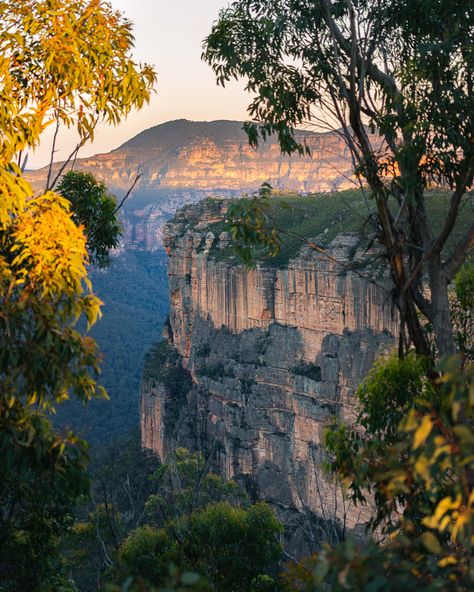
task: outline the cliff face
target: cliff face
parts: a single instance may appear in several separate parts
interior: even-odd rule
[[[226,243],[227,235],[214,236],[207,226],[222,217],[226,203],[201,205],[183,209],[166,228],[165,243],[169,256],[169,277],[171,301],[170,322],[166,332],[170,350],[179,353],[179,364],[192,379],[192,385],[178,407],[172,384],[165,384],[145,372],[142,388],[142,439],[144,445],[163,455],[176,443],[201,448],[213,454],[217,470],[226,477],[240,481],[257,497],[272,504],[286,525],[287,543],[294,552],[306,552],[321,539],[332,536],[328,523],[355,529],[364,516],[346,507],[335,484],[323,476],[321,443],[324,426],[335,416],[351,421],[354,415],[354,391],[378,354],[390,346],[397,331],[397,319],[384,289],[370,283],[324,256],[305,249],[283,269],[260,266],[250,271],[230,260],[220,260],[216,255]],[[337,261],[361,260],[363,256],[355,235],[347,234],[334,240],[329,251]]]
[[[179,120],[166,123],[146,130],[111,152],[77,160],[75,164],[76,168],[90,172],[105,182],[110,189],[117,192],[126,191],[131,185],[138,171],[141,175],[135,189],[142,191],[189,189],[205,191],[226,190],[239,192],[252,190],[269,181],[276,189],[313,192],[330,191],[351,187],[352,163],[346,147],[338,134],[332,132],[324,133],[300,132],[300,137],[312,151],[312,157],[283,156],[275,138],[270,138],[256,150],[250,147],[241,122],[231,121],[197,122]],[[44,186],[47,170],[30,171],[27,176],[36,188]]]
[[[164,226],[177,210],[187,204],[199,201],[207,196],[205,192],[194,190],[177,190],[173,191],[140,192],[136,201],[133,197],[125,206],[122,216],[122,241],[125,247],[131,249],[140,249],[150,251],[155,251],[163,249],[163,234]]]

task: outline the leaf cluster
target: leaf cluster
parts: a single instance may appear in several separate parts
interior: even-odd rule
[[[88,457],[86,444],[71,433],[61,435],[55,432],[50,423],[41,413],[25,407],[17,401],[12,405],[0,400],[0,519],[0,588],[8,592],[22,592],[26,590],[42,590],[59,589],[62,582],[58,559],[61,535],[72,521],[71,510],[77,498],[88,492],[89,482],[86,471]]]
[[[231,202],[227,212],[228,227],[234,242],[234,248],[244,263],[250,267],[255,265],[252,247],[261,246],[273,257],[279,255],[281,248],[281,243],[278,231],[269,219],[270,203],[272,188],[268,183],[264,183],[250,198]]]
[[[116,125],[134,108],[141,108],[149,99],[155,76],[151,66],[135,64],[131,57],[134,42],[131,23],[104,0],[7,0],[0,2],[2,25],[0,33],[1,60],[0,65],[2,104],[0,111],[0,127],[2,131],[0,146],[0,161],[10,163],[16,154],[27,148],[34,148],[45,128],[55,121],[76,128],[81,138],[93,138],[95,125],[100,120]]]
[[[87,245],[90,262],[101,267],[107,267],[110,263],[110,250],[118,246],[121,233],[121,225],[117,218],[117,205],[115,197],[109,193],[104,183],[96,180],[92,174],[79,171],[70,171],[61,178],[56,191],[70,202],[74,221],[78,226],[82,225],[87,238]]]
[[[184,448],[178,448],[156,471],[152,477],[156,492],[148,498],[145,507],[147,519],[150,524],[158,526],[190,514],[194,511],[216,502],[227,502],[231,504],[248,506],[249,502],[246,495],[235,481],[223,479],[211,471],[209,463],[201,453],[192,453]]]
[[[435,388],[429,384],[423,360],[411,356],[409,360],[389,360],[385,366],[379,363],[358,393],[363,407],[359,418],[366,428],[363,432],[343,427],[332,430],[325,436],[328,449],[333,455],[332,469],[344,480],[350,495],[356,504],[375,503],[375,516],[371,523],[372,533],[386,536],[381,542],[373,541],[361,546],[349,540],[333,548],[327,547],[301,572],[293,574],[303,590],[323,590],[328,583],[335,590],[425,590],[469,590],[474,580],[472,561],[472,547],[474,540],[474,485],[472,478],[474,451],[473,419],[474,407],[474,375],[472,367],[461,371],[457,359],[446,360]]]
[[[465,363],[474,363],[474,264],[470,261],[463,265],[459,272],[454,279],[454,289],[451,295],[451,314],[453,322],[458,349],[462,358]]]

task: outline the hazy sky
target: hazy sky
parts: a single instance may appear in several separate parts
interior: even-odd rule
[[[227,0],[111,0],[112,5],[123,12],[134,24],[134,32],[136,40],[134,55],[137,61],[145,61],[154,65],[158,75],[156,93],[149,106],[139,112],[131,114],[127,120],[117,128],[100,127],[94,144],[89,144],[82,149],[80,157],[111,150],[142,130],[165,121],[182,118],[197,120],[230,119],[245,119],[249,97],[243,92],[243,83],[233,83],[225,89],[217,87],[211,68],[200,60],[202,41],[210,31],[220,9],[228,5]],[[28,167],[44,166],[48,161],[52,132],[46,134],[39,149],[29,157]],[[56,159],[60,161],[75,144],[75,136],[66,133],[62,135]]]

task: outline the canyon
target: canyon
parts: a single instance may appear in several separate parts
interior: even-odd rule
[[[334,541],[347,529],[361,535],[369,511],[348,506],[340,486],[324,473],[323,431],[335,419],[352,422],[356,414],[355,391],[378,355],[391,349],[398,331],[397,315],[392,308],[387,277],[370,268],[374,253],[360,240],[367,215],[360,197],[356,204],[353,195],[345,195],[339,204],[329,192],[353,188],[352,164],[338,133],[299,133],[312,152],[312,157],[282,156],[274,138],[256,150],[250,147],[240,122],[190,122],[181,120],[150,128],[110,153],[75,161],[75,169],[91,172],[121,199],[140,172],[134,192],[122,208],[123,231],[122,256],[129,251],[167,251],[170,311],[164,330],[165,340],[147,354],[141,382],[140,411],[142,445],[164,458],[178,445],[201,451],[212,460],[213,471],[240,483],[254,500],[261,499],[269,503],[285,525],[285,547],[299,557],[314,551],[324,540]],[[299,246],[282,266],[261,260],[253,270],[246,269],[231,252],[228,233],[221,229],[229,198],[255,191],[265,181],[279,193],[321,193],[308,210],[301,209],[301,216],[325,219],[320,236],[309,236],[327,245],[325,255]],[[29,178],[37,192],[45,184],[46,170],[30,171]],[[136,417],[124,401],[117,418]],[[351,229],[348,221],[356,210],[358,221]],[[115,410],[119,398],[111,391]],[[101,421],[103,410],[98,410],[96,423]]]
[[[337,133],[318,134],[302,131],[302,137],[312,146],[313,157],[282,157],[275,140],[271,138],[257,150],[250,148],[241,123],[231,121],[197,122],[178,120],[159,125],[144,131],[112,152],[88,158],[78,158],[73,164],[74,168],[95,174],[121,200],[140,170],[140,177],[133,191],[120,210],[123,232],[120,246],[109,270],[94,272],[94,287],[105,304],[103,317],[93,332],[104,355],[104,372],[99,380],[107,389],[112,403],[105,405],[93,403],[87,410],[76,408],[64,412],[59,419],[60,425],[71,427],[95,443],[123,434],[138,421],[138,383],[142,360],[139,356],[144,345],[131,346],[132,337],[142,335],[146,347],[160,336],[162,320],[168,311],[168,295],[165,286],[166,268],[162,260],[164,227],[178,209],[200,201],[208,195],[234,197],[257,189],[262,181],[269,181],[276,187],[295,190],[341,188],[351,185],[350,169],[343,144]],[[37,193],[44,188],[47,177],[47,168],[26,175]],[[146,339],[143,335],[143,324],[149,317],[151,309],[155,311],[156,325],[147,324]],[[154,285],[153,297],[145,298],[142,293]],[[150,265],[148,255],[156,257],[157,265]],[[54,165],[55,172],[62,164],[58,163]],[[131,288],[138,283],[137,290]]]
[[[181,209],[165,227],[164,242],[168,257],[170,316],[164,330],[165,342],[146,359],[141,388],[141,422],[142,444],[163,458],[178,445],[201,451],[212,459],[214,470],[226,478],[238,481],[253,498],[269,502],[285,526],[285,547],[298,557],[315,550],[323,540],[334,541],[346,529],[360,534],[370,511],[348,505],[338,484],[323,472],[324,451],[322,444],[324,428],[336,419],[352,423],[356,414],[355,391],[378,355],[391,349],[398,331],[398,317],[391,303],[388,278],[370,270],[375,255],[364,247],[357,232],[341,233],[331,240],[323,254],[305,246],[283,268],[259,261],[254,269],[247,269],[232,255],[223,256],[229,244],[229,233],[220,230],[229,201],[210,199]],[[312,214],[317,216],[324,204],[316,200]]]

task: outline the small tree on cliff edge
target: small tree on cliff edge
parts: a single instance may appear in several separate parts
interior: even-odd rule
[[[352,156],[357,175],[369,185],[375,205],[374,221],[378,236],[386,251],[394,284],[394,297],[400,313],[402,338],[411,341],[419,353],[430,354],[430,347],[418,313],[428,319],[433,329],[439,355],[454,353],[455,346],[449,308],[448,285],[468,255],[474,243],[474,223],[454,247],[449,258],[442,260],[442,252],[459,216],[473,214],[465,207],[470,199],[474,168],[473,120],[474,114],[473,71],[474,5],[464,0],[281,0],[238,0],[222,12],[205,43],[204,59],[213,67],[218,83],[224,85],[232,78],[246,77],[248,90],[256,94],[248,110],[254,122],[245,126],[252,145],[276,132],[283,152],[306,151],[295,135],[295,127],[306,122],[318,123],[323,127],[339,128]],[[448,209],[441,228],[435,230],[427,214],[427,188],[433,184],[445,186],[451,191]],[[368,129],[378,130],[381,140],[375,142]],[[427,281],[430,297],[426,296],[423,285]]]

